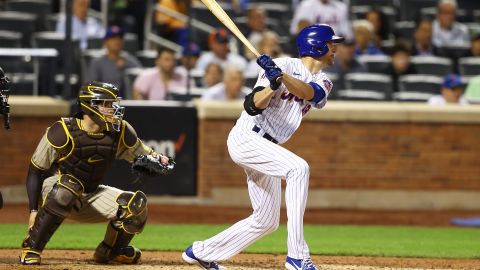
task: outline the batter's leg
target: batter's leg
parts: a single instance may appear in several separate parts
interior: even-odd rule
[[[281,191],[281,179],[276,177],[271,177],[260,173],[250,169],[246,169],[249,193],[254,211],[252,215],[245,219],[238,222],[229,228],[217,235],[204,241],[198,241],[193,244],[193,252],[196,257],[204,261],[220,261],[225,260],[237,254],[260,238],[271,232],[275,231],[278,228],[280,215]]]
[[[286,176],[286,187],[285,198],[287,210],[288,224],[287,222],[288,234],[288,256],[297,259],[310,258],[308,246],[304,239],[303,220],[307,201],[309,180],[309,167],[306,161],[298,157],[296,159],[292,159],[292,167]]]

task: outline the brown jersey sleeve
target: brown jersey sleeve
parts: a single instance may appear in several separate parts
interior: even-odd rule
[[[123,120],[121,134],[119,141],[116,157],[118,159],[123,159],[132,162],[138,156],[144,154],[151,154],[156,155],[156,153],[149,147],[144,144],[137,136],[136,132],[132,126],[127,122]]]
[[[53,125],[49,127],[44,135],[41,139],[33,155],[31,160],[31,164],[38,169],[43,170],[48,170],[52,165],[60,156],[63,151],[67,148],[70,139],[67,132],[65,127],[63,121],[56,121]]]

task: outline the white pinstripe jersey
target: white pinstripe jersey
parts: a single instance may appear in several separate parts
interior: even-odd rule
[[[326,94],[325,98],[318,103],[316,103],[298,98],[288,91],[283,83],[278,90],[277,89],[268,106],[261,114],[254,116],[248,115],[244,110],[238,121],[246,121],[256,125],[261,128],[280,143],[286,142],[298,128],[304,115],[313,107],[319,109],[323,108],[327,101],[327,97],[331,90],[333,85],[329,78],[321,71],[315,74],[311,74],[309,70],[304,66],[299,58],[278,58],[273,60],[282,71],[306,83],[315,82],[321,86],[325,90]],[[265,76],[264,69],[260,73],[254,88],[260,86],[266,87],[270,84],[268,79]]]

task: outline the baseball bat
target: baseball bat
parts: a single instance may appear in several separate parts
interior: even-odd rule
[[[252,53],[254,53],[256,57],[260,56],[259,52],[256,49],[241,32],[236,25],[231,19],[228,15],[218,3],[214,0],[201,0],[214,15],[244,44]]]

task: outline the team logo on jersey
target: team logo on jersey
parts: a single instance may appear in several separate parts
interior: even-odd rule
[[[283,92],[282,93],[280,97],[283,100],[291,101],[293,100],[297,102],[303,102],[303,99],[302,99],[298,97],[286,90]]]
[[[302,74],[295,72],[293,72],[293,75],[296,76],[300,76]]]
[[[329,94],[331,92],[333,85],[333,84],[330,80],[326,79],[324,79],[323,82],[325,87]]]

